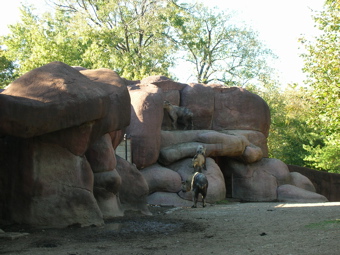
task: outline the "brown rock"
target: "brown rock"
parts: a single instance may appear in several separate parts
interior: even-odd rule
[[[245,150],[246,146],[250,145],[249,141],[243,136],[229,135],[214,131],[204,131],[198,132],[194,130],[192,131],[177,131],[172,133],[164,131],[162,133],[162,145],[169,145],[169,146],[161,148],[159,155],[159,162],[164,165],[168,165],[181,159],[194,156],[198,145],[203,145],[206,149],[206,156],[220,156],[237,157],[242,155]],[[259,155],[259,151],[256,151],[252,154],[257,154],[252,158],[258,159]],[[174,138],[169,142],[163,141],[170,138]],[[194,140],[191,142],[185,142],[190,140]]]
[[[151,76],[144,78],[140,81],[140,84],[147,85],[152,84],[156,82],[169,81],[170,79],[168,77],[160,75],[155,75]]]
[[[103,189],[114,194],[117,194],[119,191],[122,182],[121,178],[116,169],[113,170],[105,172],[99,172],[94,174],[94,187],[97,188]]]
[[[290,173],[291,177],[291,184],[297,187],[307,190],[307,191],[316,192],[316,190],[314,186],[310,180],[305,176],[297,172],[292,172]]]
[[[252,172],[252,175],[246,178],[236,177],[236,175],[233,179],[233,187],[232,194],[233,198],[239,199],[243,201],[256,202],[276,201],[277,197],[276,188],[277,190],[277,183],[275,177],[264,172],[260,170],[256,170]]]
[[[278,159],[270,158],[263,158],[262,160],[254,164],[253,164],[257,169],[261,169],[266,172],[266,173],[275,177],[277,181],[278,186],[285,184],[290,184],[291,182],[291,176],[288,167],[285,163]]]
[[[230,135],[237,135],[237,136],[241,135],[245,137],[250,143],[260,148],[263,154],[263,157],[268,157],[268,150],[267,139],[263,133],[258,131],[248,130],[222,130],[221,133],[224,133]]]
[[[119,195],[118,197],[117,194],[120,188],[122,182],[121,178],[116,170],[111,171],[95,173],[94,176],[94,194],[104,219],[109,219],[115,217],[124,215],[124,211],[120,203]]]
[[[246,146],[244,151],[242,155],[241,157],[240,155],[240,159],[244,162],[249,164],[252,163],[259,161],[263,158],[263,154],[261,149],[259,147],[252,145],[248,145],[250,146]]]
[[[108,134],[106,134],[101,137],[94,143],[91,146],[87,151],[86,153],[86,157],[91,166],[93,173],[97,173],[115,170],[116,166],[116,159],[111,140],[111,136]]]
[[[246,147],[250,144],[248,140],[243,136],[229,135],[221,133],[214,131],[208,132],[203,132],[199,134],[198,138],[198,142],[207,144],[206,147],[206,155],[213,156],[226,156],[233,157],[242,155]]]
[[[121,130],[120,130],[109,132],[110,137],[111,137],[113,149],[116,150],[116,149],[119,145],[124,139],[125,131],[125,129]]]
[[[195,155],[197,147],[201,144],[199,143],[192,142],[190,143],[183,143],[163,148],[160,150],[158,162],[161,164],[166,166],[170,164],[178,161],[184,158],[192,157]]]
[[[127,161],[118,156],[117,157],[117,171],[121,177],[122,183],[119,190],[119,196],[123,210],[134,210],[139,211],[144,214],[149,215],[151,214],[147,206],[147,197],[149,193],[148,185],[146,181],[143,176],[138,169]]]
[[[161,148],[179,144],[180,143],[196,142],[198,139],[198,135],[203,132],[209,132],[205,130],[195,130],[175,131],[163,131],[162,129],[161,134]]]
[[[150,194],[158,191],[171,192],[179,192],[181,189],[181,178],[179,174],[172,170],[161,166],[157,164],[153,165],[143,169],[140,171],[143,176],[148,184]]]
[[[211,85],[215,93],[214,98],[214,117],[212,123],[212,129],[217,130],[253,130],[262,132],[268,138],[270,123],[270,112],[267,103],[260,97],[242,88],[234,87],[229,88],[222,85]]]
[[[115,72],[109,69],[101,68],[102,69],[90,70],[85,70],[80,72],[93,82],[105,85],[106,92],[110,99],[109,109],[108,107],[107,112],[104,118],[101,118],[95,122],[94,127],[94,131],[92,134],[93,140],[102,135],[113,131],[125,129],[130,123],[131,109],[130,96],[126,86],[124,82],[119,75]],[[101,107],[99,106],[93,106],[96,107]]]
[[[141,84],[146,85],[152,84],[155,85],[160,88],[165,92],[168,92],[176,90],[179,91],[183,89],[183,88],[188,85],[182,83],[176,82],[164,76],[156,75],[154,76],[152,76],[145,78],[141,80]]]
[[[166,206],[185,207],[190,207],[192,206],[192,202],[184,199],[180,197],[177,193],[163,192],[157,192],[150,194],[147,199],[148,204],[155,205]]]
[[[99,208],[93,193],[93,174],[89,164],[84,156],[75,156],[66,149],[58,146],[39,142],[39,139],[26,139],[12,138],[7,141],[11,144],[7,149],[8,157],[6,161],[5,169],[11,173],[11,176],[5,176],[6,171],[0,173],[0,178],[3,183],[1,189],[8,198],[1,201],[1,212],[7,214],[9,222],[28,224],[33,226],[62,228],[70,225],[79,224],[80,226],[101,225],[103,224],[102,214]],[[17,187],[14,189],[9,187]]]
[[[173,105],[175,105],[179,106],[180,104],[180,92],[177,90],[170,90],[168,91],[163,91],[164,99],[165,100],[169,102]]]
[[[99,189],[95,187],[94,189],[94,193],[99,207],[102,213],[103,217],[103,219],[110,219],[121,216],[124,216],[124,210],[122,207],[118,196],[114,194],[103,189]]]
[[[263,158],[261,161],[251,164],[247,164],[232,160],[228,160],[228,167],[224,168],[232,172],[233,176],[232,182],[233,184],[233,188],[232,197],[246,201],[275,201],[277,198],[277,192],[276,192],[278,185],[288,183],[290,182],[290,175],[286,165],[280,160]],[[224,174],[228,176],[228,173]]]
[[[212,121],[214,113],[214,92],[209,85],[197,84],[190,84],[184,88],[181,93],[181,106],[187,107],[189,109],[193,112],[193,123],[194,129],[212,129]]]
[[[32,137],[59,130],[81,125],[85,123],[97,120],[94,127],[99,136],[111,131],[121,129],[129,124],[130,106],[128,91],[116,73],[107,69],[98,71],[94,70],[84,70],[82,74],[75,69],[61,62],[53,62],[39,68],[32,70],[13,82],[5,91],[0,94],[0,104],[2,111],[0,117],[0,133],[5,134],[22,137]]]
[[[126,132],[131,138],[132,157],[133,163],[140,169],[151,165],[157,162],[160,148],[160,135],[163,116],[163,96],[160,90],[156,86],[153,85],[149,86],[141,86],[140,89],[130,90],[131,102],[131,122]]]
[[[330,201],[340,201],[340,174],[331,173],[323,171],[319,171],[303,167],[296,166],[292,165],[288,165],[289,169],[292,172],[298,172],[303,175],[307,177],[313,184],[316,190],[316,192],[326,197]]]
[[[277,190],[278,196],[278,200],[281,202],[291,202],[310,203],[315,203],[328,202],[327,198],[319,194],[309,191],[300,188],[292,185],[287,184],[285,185],[281,185]]]

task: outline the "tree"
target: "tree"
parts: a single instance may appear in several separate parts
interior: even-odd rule
[[[87,24],[86,32],[83,36],[87,34],[91,37],[92,42],[91,46],[85,55],[92,60],[91,66],[99,67],[98,62],[103,67],[113,68],[122,76],[129,79],[139,79],[149,75],[158,74],[169,75],[168,68],[172,65],[173,61],[172,53],[175,48],[165,35],[169,27],[168,18],[171,15],[175,15],[177,6],[171,0],[116,0],[98,1],[86,0],[82,1],[72,0],[60,0],[55,3],[60,9],[73,16],[78,20],[80,25]]]
[[[150,0],[130,0],[126,1],[120,0],[95,1],[89,0],[79,1],[75,0],[61,0],[55,2],[55,8],[54,13],[46,13],[41,17],[35,15],[32,7],[23,6],[21,22],[11,27],[11,34],[2,38],[2,43],[6,45],[8,49],[6,56],[11,60],[19,63],[19,75],[49,62],[58,60],[71,65],[79,65],[90,69],[103,67],[113,69],[126,79],[140,79],[150,75],[157,74],[169,75],[168,70],[173,60],[171,54],[174,48],[171,42],[165,35],[168,28],[168,16],[174,14],[178,6],[167,0],[154,1]]]
[[[308,94],[306,88],[300,87],[296,84],[290,84],[284,89],[278,85],[279,83],[273,80],[267,79],[263,81],[262,86],[247,86],[246,88],[262,97],[267,103],[270,109],[271,117],[271,124],[269,132],[268,143],[269,156],[272,158],[277,158],[288,164],[310,167],[309,163],[304,159],[311,154],[304,148],[311,141],[310,136],[313,130],[308,126],[306,122],[308,118],[309,106],[307,98]]]
[[[14,78],[16,77],[15,72],[15,64],[7,59],[5,55],[5,51],[0,47],[0,88],[3,88],[13,81]]]
[[[223,12],[219,12],[215,9],[210,9],[202,4],[198,4],[186,8],[186,12],[184,18],[184,23],[174,26],[175,30],[175,37],[182,51],[186,52],[185,60],[193,64],[197,81],[201,83],[208,83],[215,80],[228,84],[244,86],[248,82],[259,77],[268,72],[268,57],[274,57],[271,51],[265,48],[263,44],[259,41],[255,32],[250,29],[240,27],[233,24],[232,15]]]
[[[303,54],[304,64],[304,72],[308,75],[307,84],[311,87],[310,94],[310,110],[311,114],[308,123],[314,130],[315,138],[311,140],[322,139],[322,143],[310,143],[312,144],[304,147],[312,154],[306,158],[314,168],[337,172],[340,172],[340,76],[340,67],[339,63],[340,51],[340,5],[339,1],[333,0],[327,0],[324,11],[314,17],[316,23],[321,33],[313,43],[304,39],[301,40],[306,47],[307,53]]]
[[[18,76],[52,61],[61,61],[71,65],[85,65],[86,61],[82,57],[87,47],[87,42],[82,39],[80,35],[72,30],[72,20],[70,16],[67,16],[57,10],[55,14],[45,13],[41,18],[33,13],[34,9],[24,5],[21,9],[21,22],[10,26],[11,34],[0,38],[1,45],[6,45],[5,57],[10,61],[18,63],[17,70]]]

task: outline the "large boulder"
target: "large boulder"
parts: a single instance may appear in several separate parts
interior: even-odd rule
[[[262,149],[252,144],[242,135],[231,135],[215,131],[203,130],[199,132],[195,129],[190,131],[178,131],[174,132],[166,131],[162,131],[162,147],[159,154],[159,162],[164,165],[168,165],[184,158],[192,157],[195,155],[198,145],[203,145],[206,149],[206,155],[215,157],[218,156],[237,157],[248,163],[252,163],[260,160],[263,156]]]
[[[295,186],[303,189],[308,191],[315,192],[316,192],[316,190],[312,182],[305,176],[297,172],[292,172],[290,173],[291,179],[291,184]]]
[[[315,189],[309,179],[297,173],[290,173],[287,165],[277,159],[264,158],[260,161],[255,163],[248,164],[234,160],[228,160],[227,165],[223,170],[226,177],[232,175],[233,190],[232,194],[234,198],[240,199],[244,201],[272,201],[301,202],[322,202],[328,200],[323,196],[315,193]]]
[[[264,158],[260,161],[252,164],[248,164],[234,160],[230,160],[228,163],[228,171],[231,171],[233,175],[233,197],[246,201],[275,201],[277,198],[277,187],[281,185],[290,183],[291,177],[287,166],[281,160]]]
[[[190,84],[181,91],[181,106],[184,106],[190,109],[194,113],[193,121],[194,129],[211,129],[219,131],[224,130],[249,130],[258,131],[264,134],[265,137],[268,137],[270,124],[270,113],[269,108],[265,101],[259,96],[239,87],[227,87],[222,85],[216,84],[202,85],[204,84]]]
[[[124,215],[124,209],[122,208],[118,194],[122,181],[120,176],[115,168],[114,170],[104,172],[94,173],[94,185],[93,192],[104,219],[108,219]]]
[[[233,198],[239,199],[243,201],[261,202],[270,201],[274,201],[277,199],[277,195],[276,191],[277,187],[277,181],[276,177],[267,172],[271,171],[271,167],[267,169],[265,163],[260,161],[252,164],[248,164],[244,163],[234,160],[229,160],[227,169],[232,172],[232,181],[233,185],[232,188],[232,192]],[[225,173],[226,176],[229,173]]]
[[[1,150],[6,151],[6,158],[0,158],[0,189],[4,195],[0,196],[1,218],[13,222],[28,224],[35,226],[60,227],[76,224],[83,226],[103,224],[103,219],[115,215],[121,215],[120,201],[116,195],[121,184],[120,175],[114,170],[116,165],[115,155],[112,145],[112,139],[108,133],[125,129],[130,124],[130,97],[124,81],[113,71],[108,69],[88,70],[79,71],[61,62],[53,62],[27,73],[9,85],[7,89],[0,94],[1,111],[0,116]]]
[[[163,167],[158,164],[153,165],[143,169],[140,171],[143,176],[148,184],[150,194],[152,193],[161,191],[166,192],[179,192],[181,189],[181,176],[176,172],[168,168]]]
[[[65,227],[76,224],[81,226],[100,225],[104,224],[102,213],[93,194],[94,179],[92,169],[84,156],[77,156],[71,153],[66,149],[56,145],[40,142],[38,138],[24,139],[7,137],[8,144],[6,148],[6,164],[1,166],[0,177],[0,189],[5,196],[0,204],[0,209],[3,219],[13,222],[42,227],[54,227],[58,228]]]
[[[118,216],[122,216],[124,212],[120,205],[120,201],[117,195],[120,188],[122,182],[120,176],[116,170],[117,163],[111,140],[111,136],[108,134],[106,134],[93,143],[90,147],[86,153],[86,157],[89,162],[94,173],[94,195],[96,199],[105,220],[111,218]]]
[[[283,202],[291,202],[289,203],[295,202],[306,203],[304,202],[317,203],[328,202],[327,198],[322,195],[297,187],[293,185],[287,184],[283,185],[282,185],[277,189],[278,197],[278,201]]]
[[[210,85],[198,84],[189,84],[181,91],[181,101],[180,105],[189,108],[193,113],[193,129],[202,129],[200,130],[208,129],[212,129],[212,121],[214,114],[214,93]]]
[[[330,201],[334,202],[335,201],[340,201],[340,174],[326,172],[324,171],[319,171],[303,167],[292,165],[288,165],[290,171],[293,172],[297,172],[308,178],[312,183],[316,190],[316,192],[326,197]]]
[[[86,153],[86,157],[90,164],[93,172],[98,173],[107,171],[111,171],[115,169],[117,164],[114,150],[112,144],[111,140],[111,136],[109,134],[105,134],[90,146]]]
[[[142,174],[140,172],[135,166],[124,159],[118,156],[117,157],[117,170],[121,178],[122,182],[119,189],[119,196],[120,200],[123,210],[130,210],[139,211],[146,215],[151,215],[147,205],[147,197],[149,193],[148,185]]]
[[[96,120],[95,127],[100,136],[111,131],[120,129],[128,125],[130,120],[130,108],[126,106],[130,104],[129,94],[126,87],[118,75],[113,71],[107,69],[95,70],[85,70],[80,72],[73,68],[61,62],[53,62],[33,70],[25,74],[10,84],[7,89],[0,94],[0,106],[2,110],[0,116],[0,133],[24,138],[36,136],[68,128],[82,125]],[[96,136],[92,139],[96,140]]]
[[[199,134],[198,138],[198,142],[205,143],[207,148],[205,153],[210,156],[227,156],[232,157],[241,156],[245,150],[246,146],[250,145],[249,141],[243,136],[229,135],[221,133],[214,131],[209,131],[211,132],[206,132]]]
[[[159,88],[153,85],[148,86],[134,86],[130,88],[131,106],[131,122],[126,132],[131,139],[132,157],[133,162],[137,167],[139,169],[149,166],[157,162],[161,141],[161,130],[163,115],[163,104],[164,98]]]
[[[193,202],[186,200],[180,197],[177,193],[163,192],[156,192],[151,194],[150,194],[147,199],[148,204],[154,205],[165,206],[188,207],[191,207],[193,204]]]
[[[261,132],[252,130],[221,130],[220,132],[225,134],[232,135],[237,135],[237,136],[241,135],[245,137],[249,142],[257,147],[261,148],[262,154],[263,152],[263,157],[268,157],[268,150],[267,139],[265,135]]]
[[[212,129],[217,130],[250,130],[259,131],[268,137],[270,124],[270,112],[267,103],[259,96],[250,92],[245,89],[237,87],[226,87],[222,85],[210,85],[214,91],[214,112],[212,124]]]

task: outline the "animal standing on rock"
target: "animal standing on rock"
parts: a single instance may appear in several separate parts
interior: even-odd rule
[[[202,173],[202,169],[207,170],[206,165],[206,155],[205,157],[206,148],[201,145],[200,144],[197,148],[196,153],[192,160],[192,165],[194,169],[194,172],[198,172]]]
[[[206,150],[206,148],[202,145],[198,145],[198,146],[196,150],[196,154],[201,154],[205,156]]]
[[[207,193],[208,185],[208,181],[206,177],[203,173],[199,173],[197,171],[194,175],[190,175],[185,182],[181,183],[183,184],[182,189],[183,192],[187,192],[192,191],[193,199],[194,204],[193,204],[192,208],[197,208],[198,195],[200,194],[202,195],[202,199],[203,207],[207,206],[206,205],[205,200]]]
[[[197,172],[202,173],[202,169],[205,168],[205,159],[204,155],[200,154],[196,154],[192,160],[192,165],[194,169],[194,172]]]
[[[190,127],[191,130],[193,126],[192,121],[193,114],[188,108],[184,107],[181,107],[174,105],[167,101],[164,101],[164,103],[163,107],[168,113],[170,117],[172,124],[172,128],[175,130],[179,129],[178,128],[178,124],[182,125],[184,130],[186,130]]]

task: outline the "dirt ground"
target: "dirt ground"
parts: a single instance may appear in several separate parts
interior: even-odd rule
[[[127,212],[126,215],[106,222],[105,226],[82,228],[72,227],[64,229],[31,229],[20,226],[0,226],[6,233],[13,232],[27,232],[29,235],[12,240],[0,238],[0,254],[18,254],[22,255],[37,254],[79,255],[96,254],[177,254],[262,254],[309,254],[340,254],[340,203],[310,204],[254,203],[245,203],[231,202],[223,204],[212,205],[202,208],[200,203],[198,208],[158,207],[149,207],[154,216],[145,216],[135,212]]]

